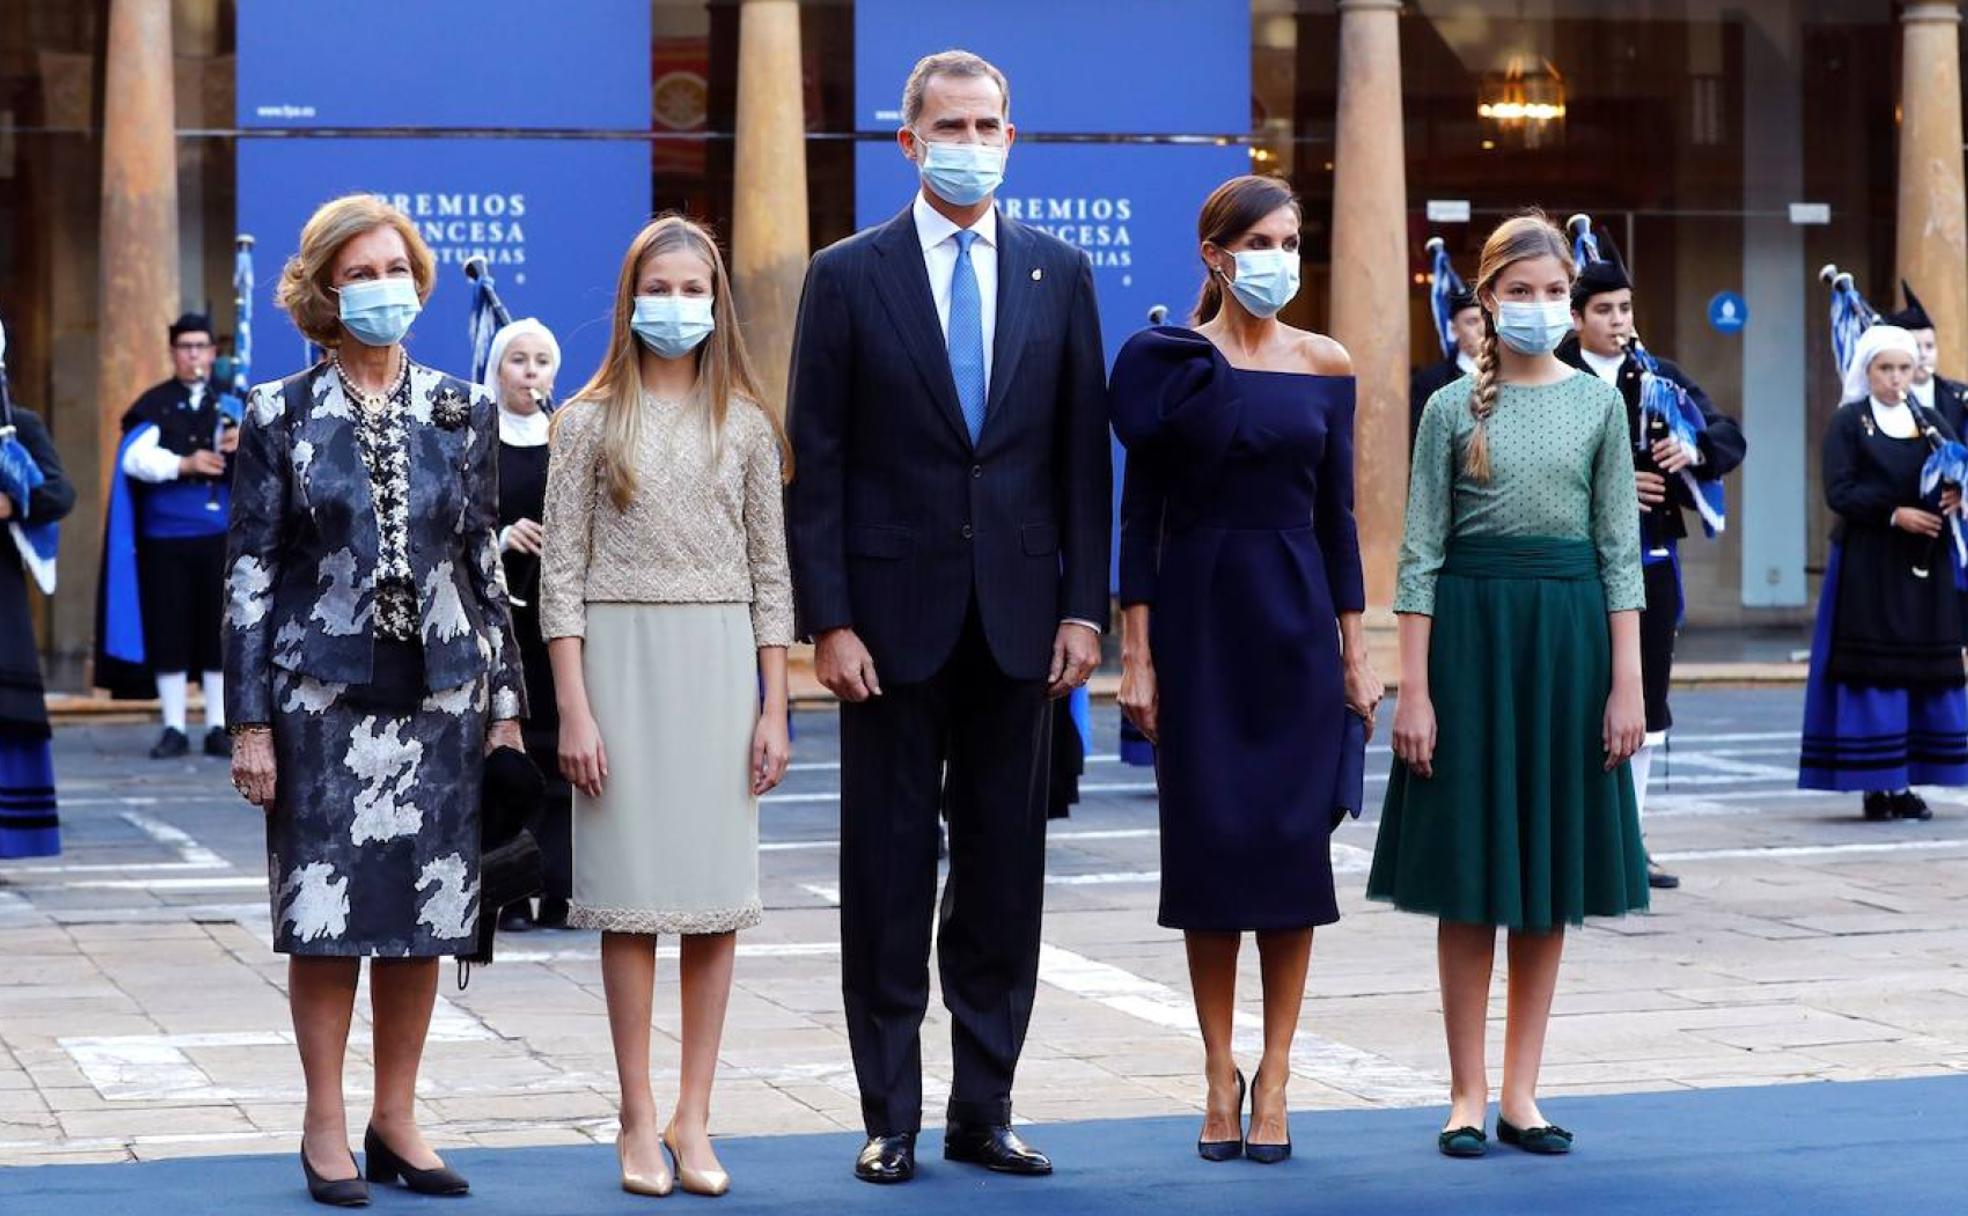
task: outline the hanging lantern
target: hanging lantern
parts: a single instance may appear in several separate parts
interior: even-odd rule
[[[1563,76],[1548,59],[1539,59],[1539,67],[1527,73],[1522,57],[1512,57],[1504,71],[1485,73],[1479,88],[1478,114],[1483,123],[1486,140],[1505,147],[1537,149],[1562,143],[1566,113],[1566,88]]]

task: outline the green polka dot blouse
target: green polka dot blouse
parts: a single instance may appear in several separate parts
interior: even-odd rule
[[[1608,611],[1639,610],[1644,604],[1636,492],[1625,404],[1619,391],[1596,376],[1579,372],[1557,383],[1532,387],[1502,385],[1488,428],[1493,477],[1486,484],[1473,481],[1463,471],[1466,448],[1475,426],[1468,406],[1473,379],[1466,375],[1436,392],[1425,405],[1413,456],[1394,612],[1432,615],[1436,580],[1449,542],[1464,536],[1533,536],[1590,539],[1597,549]]]

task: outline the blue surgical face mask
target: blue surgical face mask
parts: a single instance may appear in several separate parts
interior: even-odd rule
[[[955,206],[972,206],[992,196],[1003,181],[1007,150],[1004,146],[930,142],[918,134],[915,141],[921,150],[920,173],[924,184],[938,197]]]
[[[1236,275],[1227,285],[1249,314],[1262,319],[1272,318],[1296,296],[1300,283],[1300,259],[1298,253],[1279,249],[1238,251],[1234,253]]]
[[[635,297],[631,326],[637,337],[656,354],[666,359],[677,359],[695,350],[714,329],[712,296],[661,295]]]
[[[1570,302],[1566,299],[1536,302],[1503,302],[1499,304],[1496,326],[1499,339],[1521,355],[1536,356],[1552,353],[1574,329]]]
[[[418,297],[413,280],[408,277],[390,277],[382,279],[349,283],[339,289],[339,315],[344,328],[358,341],[371,347],[387,347],[400,342],[421,310],[422,304]]]

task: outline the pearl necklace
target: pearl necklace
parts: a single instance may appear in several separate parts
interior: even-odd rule
[[[346,370],[338,350],[331,353],[331,362],[340,379],[345,391],[366,412],[378,412],[387,408],[390,401],[399,391],[407,377],[408,360],[400,351],[396,371],[387,389],[380,394],[370,394],[356,385]]]

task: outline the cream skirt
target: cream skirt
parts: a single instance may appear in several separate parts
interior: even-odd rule
[[[759,924],[757,803],[750,793],[749,753],[758,713],[757,655],[748,605],[591,603],[588,607],[583,674],[610,770],[601,797],[590,799],[576,790],[573,813],[573,887],[569,926],[630,933],[711,934]]]

